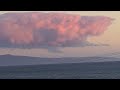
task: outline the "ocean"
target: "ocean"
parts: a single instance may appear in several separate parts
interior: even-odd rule
[[[76,63],[54,64],[31,65],[15,66],[0,66],[0,79],[120,79],[120,61],[112,61],[110,62],[98,62],[80,63]]]

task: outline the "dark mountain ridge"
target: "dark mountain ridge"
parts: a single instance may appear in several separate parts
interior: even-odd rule
[[[0,55],[0,66],[9,66],[24,65],[33,65],[48,64],[55,64],[70,63],[79,63],[94,62],[105,62],[116,61],[120,61],[120,60],[119,58],[109,57],[68,57],[54,58],[46,58],[36,57],[22,56],[18,56],[7,54],[5,55]]]

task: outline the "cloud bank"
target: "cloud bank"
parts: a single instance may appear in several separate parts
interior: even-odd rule
[[[92,36],[97,36],[102,34],[107,30],[108,26],[112,24],[113,19],[109,17],[101,16],[83,16],[70,14],[60,13],[51,13],[33,12],[26,12],[22,13],[7,13],[0,15],[0,47],[6,47],[25,48],[38,48],[57,47],[68,47],[83,46],[94,45],[87,42],[87,38],[88,38]]]

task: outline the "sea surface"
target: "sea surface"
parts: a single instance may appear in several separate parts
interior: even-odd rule
[[[97,62],[81,63],[75,63],[55,64],[35,65],[31,65],[15,66],[0,66],[0,79],[120,79],[120,61],[112,61],[114,62],[110,61],[112,62]]]

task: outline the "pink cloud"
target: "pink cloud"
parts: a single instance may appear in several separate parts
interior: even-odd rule
[[[29,12],[26,12],[22,13],[8,13],[0,15],[0,45],[2,46],[25,47],[30,47],[32,48],[37,47],[48,46],[63,47],[67,47],[77,45],[79,44],[80,45],[87,41],[88,36],[100,35],[106,31],[108,26],[112,24],[112,20],[114,19],[108,17],[102,16],[83,16],[70,14],[58,13],[45,13],[35,12],[27,13]]]

